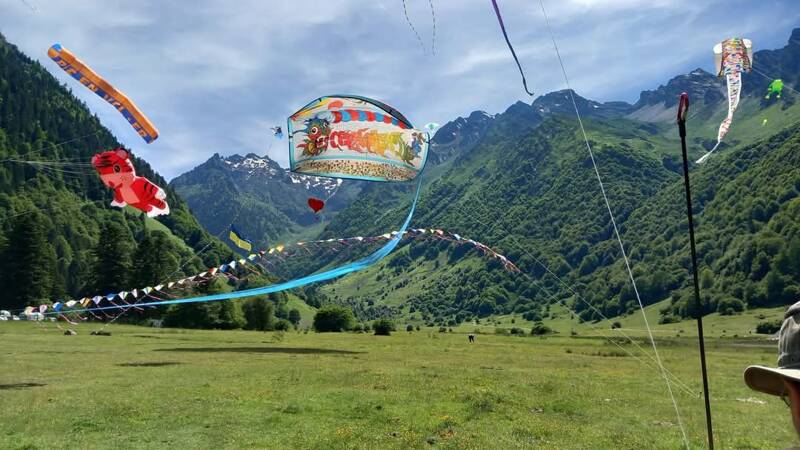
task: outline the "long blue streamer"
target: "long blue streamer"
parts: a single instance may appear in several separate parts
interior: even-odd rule
[[[519,60],[511,43],[508,37],[501,14],[498,6],[496,0],[492,0],[493,7],[506,42],[509,49],[517,65],[522,78],[523,85],[525,90],[531,97],[535,93],[530,92],[528,88],[525,76]]]
[[[419,175],[413,202],[404,223],[398,232],[382,247],[366,257],[359,260],[333,269],[280,283],[263,287],[227,293],[209,295],[179,299],[175,299],[133,304],[137,307],[143,307],[202,302],[216,301],[263,295],[278,292],[303,286],[317,282],[333,279],[347,274],[365,269],[375,264],[395,249],[403,235],[409,225],[415,211],[421,188],[422,176]],[[114,309],[125,309],[129,307],[117,306],[108,306],[104,307],[92,308],[80,310],[70,310],[65,312],[99,311]]]

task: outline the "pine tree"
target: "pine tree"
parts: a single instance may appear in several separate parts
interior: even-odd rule
[[[234,301],[228,300],[220,302],[217,320],[215,324],[215,328],[226,329],[236,329],[241,328],[245,325],[245,321],[238,303]]]
[[[15,309],[41,302],[48,298],[53,285],[54,257],[54,252],[47,240],[45,222],[46,218],[38,213],[20,215],[14,222],[12,229],[8,237],[6,248],[2,255],[3,299],[2,306]]]
[[[215,304],[210,302],[198,302],[194,303],[189,303],[173,305],[170,307],[165,317],[165,325],[171,327],[194,328],[212,328],[216,321]]]
[[[291,309],[288,315],[288,319],[293,325],[297,326],[301,320],[301,314],[299,310],[297,309]]]
[[[246,328],[255,330],[264,331],[272,330],[274,321],[274,303],[266,297],[258,297],[250,300],[244,305],[244,313],[246,321]]]
[[[115,221],[109,221],[102,225],[98,242],[93,251],[94,263],[91,271],[94,277],[93,284],[94,290],[102,295],[108,293],[115,292],[127,288],[130,276],[131,264],[132,237],[126,227]]]
[[[133,276],[131,282],[138,286],[151,286],[162,282],[175,273],[179,266],[178,259],[176,258],[177,250],[169,238],[164,232],[158,230],[145,233],[143,240],[139,244],[133,256]]]

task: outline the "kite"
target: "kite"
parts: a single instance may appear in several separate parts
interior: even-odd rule
[[[86,65],[67,49],[56,43],[48,51],[48,56],[55,62],[68,74],[116,108],[125,118],[139,135],[148,143],[152,143],[159,135],[158,131],[150,121],[125,94],[118,90],[112,85]]]
[[[252,242],[244,237],[235,227],[231,223],[229,235],[229,239],[238,247],[249,252],[252,251]]]
[[[428,123],[423,127],[427,130],[432,133],[441,126],[437,123],[430,122],[432,123]]]
[[[292,171],[328,177],[348,178],[378,181],[404,181],[417,179],[415,191],[408,213],[399,230],[391,236],[383,246],[359,260],[320,272],[278,283],[239,291],[185,298],[157,299],[149,294],[149,287],[141,291],[157,301],[136,303],[138,307],[228,300],[279,292],[343,276],[372,266],[396,248],[411,222],[418,202],[422,178],[418,176],[422,170],[427,156],[428,145],[425,133],[414,129],[410,122],[397,111],[387,105],[362,97],[339,96],[318,98],[289,118],[290,166]],[[233,261],[214,272],[226,274],[237,266],[246,268],[249,257]],[[203,281],[215,275],[179,279],[176,285],[182,285],[189,281]],[[106,159],[121,159],[117,149],[94,157],[106,155]],[[90,313],[112,309],[120,309],[120,306],[90,308]],[[103,181],[116,189],[114,180]],[[284,245],[273,247],[279,253],[283,251]],[[133,168],[130,164],[128,178],[132,178]]]
[[[408,25],[410,29],[416,37],[424,53],[426,53],[426,49],[421,37],[412,23],[409,17],[406,2],[406,0],[402,0],[402,5],[405,18]],[[433,0],[429,0],[429,4],[431,12],[432,22],[432,31],[431,50],[432,56],[436,54],[435,46],[436,40],[436,19],[434,7]]]
[[[784,85],[782,79],[774,79],[768,87],[768,92],[764,99],[771,99],[772,94],[777,94],[775,98],[781,98],[782,89]]]
[[[272,127],[269,129],[273,132],[273,136],[279,139],[281,139],[283,136],[282,127],[280,126],[274,126],[276,127]]]
[[[114,190],[114,199],[111,203],[111,206],[123,207],[129,205],[146,213],[148,217],[152,217],[169,214],[169,207],[165,200],[167,195],[164,190],[154,184],[144,177],[136,176],[135,170],[128,153],[124,148],[117,149],[100,153],[93,156],[91,161],[104,184]]]
[[[359,96],[334,96],[320,98],[311,102],[290,117],[288,121],[291,171],[311,175],[377,181],[406,181],[416,179],[423,169],[427,158],[428,146],[428,133],[414,129],[408,120],[396,110],[380,102]]]
[[[748,39],[732,38],[725,40],[714,47],[715,61],[717,75],[726,77],[728,93],[728,114],[721,124],[718,131],[718,139],[716,145],[705,155],[696,161],[699,164],[705,162],[718,147],[731,126],[733,115],[739,103],[742,85],[741,71],[749,72],[752,67],[752,42]]]
[[[525,75],[520,62],[510,41],[507,34],[502,17],[497,4],[496,0],[492,0],[492,4],[495,12],[502,32],[508,47],[517,65],[522,78],[524,89],[528,95],[532,96],[535,94],[528,90],[526,79]]]
[[[322,200],[312,197],[310,198],[309,198],[307,202],[309,207],[313,210],[315,214],[317,213],[324,208],[325,204],[326,203]]]

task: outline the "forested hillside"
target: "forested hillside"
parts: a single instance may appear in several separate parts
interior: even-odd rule
[[[209,160],[172,180],[170,185],[191,207],[197,218],[209,232],[216,234],[225,231],[233,221],[237,229],[250,239],[257,248],[264,248],[279,238],[308,232],[307,227],[327,222],[339,211],[349,205],[357,195],[363,183],[357,181],[308,176],[289,172],[267,157],[253,154],[222,157],[216,154]],[[316,215],[306,203],[310,197],[328,200],[324,209]]]
[[[490,245],[516,262],[533,280],[490,271],[467,261],[452,248],[411,245],[394,253],[379,267],[323,287],[320,291],[335,301],[379,309],[387,306],[400,315],[420,311],[422,316],[442,323],[490,313],[527,312],[534,316],[556,297],[569,301],[585,320],[599,318],[574,292],[608,316],[628,313],[637,306],[591,164],[566,95],[556,93],[540,98],[549,100],[547,106],[518,104],[492,119],[468,153],[453,156],[447,171],[435,175],[423,191],[413,225],[448,229]],[[762,99],[770,75],[794,80],[800,40],[790,42],[784,49],[758,51],[754,59],[761,72],[746,75],[743,100],[722,151],[704,166],[692,166],[705,312],[735,313],[748,306],[780,305],[799,300],[797,219],[800,165],[797,159],[799,111],[794,91],[785,90],[782,99]],[[716,130],[726,111],[724,83],[701,69],[676,77],[654,91],[644,92],[637,104],[599,103],[577,98],[616,219],[631,257],[643,301],[648,305],[672,297],[674,305],[664,310],[662,320],[669,321],[688,316],[686,301],[690,277],[679,143],[674,122],[675,95],[686,90],[693,96],[690,125],[690,156],[694,159],[715,143]],[[368,190],[326,228],[323,237],[389,230],[402,220],[409,188],[377,186]],[[318,259],[305,265],[323,264],[329,260]]]
[[[228,260],[234,255],[226,246],[203,230],[183,202],[145,161],[133,158],[138,174],[145,176],[166,189],[171,215],[145,220],[139,212],[109,207],[113,193],[102,184],[90,164],[92,154],[121,145],[89,110],[40,65],[22,54],[0,35],[0,263],[0,308],[17,308],[66,297],[77,298],[156,283],[171,273],[195,273],[202,268]],[[200,258],[193,255],[202,250]]]
[[[322,289],[331,299],[356,304],[359,299],[392,306],[399,311],[418,311],[425,316],[450,321],[478,315],[515,312],[536,314],[556,296],[565,298],[569,296],[536,260],[540,261],[559,276],[568,279],[582,273],[588,275],[595,269],[583,259],[598,241],[613,255],[611,228],[585,148],[574,121],[555,116],[536,127],[527,122],[526,110],[518,106],[498,117],[485,138],[474,150],[454,160],[452,168],[428,186],[421,198],[414,225],[439,227],[488,244],[516,262],[532,279],[506,272],[500,264],[482,263],[472,253],[454,245],[421,243],[413,244],[391,255],[383,265],[363,275],[358,274]],[[620,207],[615,212],[623,222],[634,208],[672,181],[680,179],[668,154],[671,142],[656,134],[651,124],[597,118],[588,122],[587,126],[605,177],[612,180],[607,189]],[[348,234],[364,229],[387,230],[401,221],[404,213],[402,190],[394,189],[396,199],[402,206],[386,211],[384,207],[388,187],[378,186],[379,194],[366,193],[361,200],[340,214],[326,232]],[[306,269],[324,261],[319,259],[302,266]],[[378,217],[377,222],[365,221],[364,217]]]
[[[789,304],[800,300],[800,166],[800,126],[796,125],[781,131],[768,139],[758,141],[719,156],[713,164],[696,168],[693,174],[697,237],[704,311],[732,314],[748,307],[775,306]],[[650,302],[671,295],[673,305],[662,320],[674,320],[674,316],[689,317],[687,301],[692,295],[687,285],[686,274],[690,267],[686,220],[681,195],[684,189],[680,183],[673,183],[635,211],[624,226],[631,256],[636,259],[641,291]],[[597,271],[586,287],[610,314],[634,307],[633,291],[622,286],[618,298],[612,287],[602,281],[623,269],[616,263]]]

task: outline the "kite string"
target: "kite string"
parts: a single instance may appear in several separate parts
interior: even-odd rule
[[[406,20],[409,26],[415,35],[424,53],[426,52],[424,44],[420,36],[415,28],[412,23],[408,15],[406,4],[406,0],[401,0],[402,2],[403,10],[405,17]]]
[[[196,252],[191,256],[180,266],[166,277],[160,282],[155,284],[156,286],[167,282],[176,274],[184,269],[187,264],[203,253],[214,243],[214,239],[209,239],[209,241],[200,251]],[[107,327],[128,311],[135,307],[140,299],[136,299],[130,308],[123,308],[123,311],[102,327],[101,327],[99,331],[103,331]],[[237,220],[245,205],[241,205],[238,212],[231,221],[231,225]],[[230,228],[230,225],[224,228],[217,235],[213,236],[218,239],[224,232]],[[144,299],[145,295],[141,298]]]
[[[198,296],[165,301],[140,303],[139,306],[158,306],[172,304],[179,304],[218,301],[258,296],[274,293],[340,277],[347,274],[360,271],[372,266],[394,250],[411,222],[418,202],[421,189],[422,177],[417,177],[416,191],[408,213],[401,227],[395,236],[390,238],[386,244],[368,256],[354,262],[316,273],[284,282],[238,291]],[[102,307],[95,310],[103,310],[114,309],[114,307]]]
[[[40,153],[47,149],[52,148],[57,148],[69,143],[77,141],[86,138],[86,137],[96,135],[104,131],[101,129],[94,132],[86,134],[78,137],[55,144],[49,144],[42,147],[36,150],[31,151],[21,155],[14,155],[14,158],[7,158],[0,161],[0,162],[4,162],[12,159],[26,157]]]
[[[562,285],[575,295],[580,301],[597,314],[605,321],[611,322],[611,319],[606,316],[598,309],[584,298],[580,293],[575,290],[567,283],[550,270],[551,269],[535,256],[531,253],[520,243],[518,238],[506,230],[501,225],[501,229],[510,237],[514,239],[513,244],[524,253],[531,258],[542,267]],[[629,341],[653,361],[657,362],[653,356],[646,351],[631,337],[619,328],[615,328],[616,331]],[[668,369],[664,368],[678,383],[683,385],[684,389],[694,396],[699,396],[692,391],[681,381],[673,374]],[[579,316],[577,312],[571,308],[564,302],[557,298],[555,299],[573,313]],[[485,221],[482,223],[489,223],[494,222],[496,227],[500,222],[495,220],[493,221]],[[462,211],[474,219],[476,219],[465,211]]]
[[[37,13],[39,12],[38,7],[35,6],[30,3],[26,0],[20,0],[30,9],[35,13]]]
[[[518,239],[509,232],[496,220],[478,220],[479,223],[494,223],[489,232],[495,227],[499,226],[504,233],[516,240],[512,243],[525,254],[533,259],[549,273],[572,292],[585,304],[594,311],[604,320],[610,322],[611,320],[559,277],[552,272],[548,267],[532,254],[520,243]],[[556,297],[554,293],[538,282],[527,273],[520,269],[520,273],[541,289],[545,291],[548,295],[574,314],[579,316],[580,315],[563,300]],[[653,369],[659,371],[658,367],[654,367],[646,362],[641,360],[629,350],[621,346],[608,336],[601,332],[600,335],[648,367]],[[628,340],[639,350],[653,361],[659,363],[656,359],[642,348],[635,340],[617,327],[615,330]],[[693,391],[675,375],[665,368],[664,368],[678,385],[691,395],[696,397],[699,395]],[[475,220],[478,219],[464,209],[460,211]],[[600,331],[599,327],[593,330]]]
[[[63,208],[63,205],[54,205],[40,207],[37,207],[33,209],[24,210],[20,212],[1,218],[0,219],[0,224],[11,219],[19,216],[36,212],[41,211],[47,211],[56,208]],[[76,206],[82,207],[87,205],[94,204],[96,201],[87,201],[76,204]]]
[[[751,71],[752,71],[760,75],[769,80],[773,80],[776,78],[771,77],[764,73],[752,67],[751,66]],[[784,81],[783,86],[796,94],[800,95],[800,92],[794,89],[785,82]]]
[[[431,47],[432,51],[432,55],[435,56],[436,52],[435,50],[436,38],[436,19],[434,7],[433,2],[433,0],[429,0],[430,10],[431,8],[432,22],[432,42]]]
[[[707,160],[714,151],[718,148],[722,141],[718,140],[715,146],[709,151],[696,161],[696,163],[701,164]],[[756,69],[751,66],[751,71],[756,73],[768,80],[774,80],[775,78],[771,77],[767,74]],[[784,82],[783,86],[796,94],[800,95],[800,92],[794,89],[790,86]],[[728,94],[730,98],[730,83],[728,83]],[[730,114],[724,119],[727,120],[730,118]],[[699,113],[699,111],[695,114]]]
[[[581,132],[590,157],[613,228],[617,240],[623,257],[628,274],[632,284],[653,349],[656,358],[661,369],[666,386],[674,407],[679,427],[681,431],[685,447],[690,448],[678,406],[665,368],[658,352],[657,348],[635,280],[611,207],[595,160],[593,151],[590,144],[572,91],[567,73],[562,59],[542,0],[538,0],[544,17],[548,32],[551,38],[576,115]]]
[[[497,17],[500,27],[508,47],[518,67],[520,74],[522,78],[524,89],[528,95],[533,96],[535,93],[530,92],[527,86],[525,75],[520,62],[510,41],[506,31],[502,17],[497,4],[496,0],[492,0],[493,7]]]

